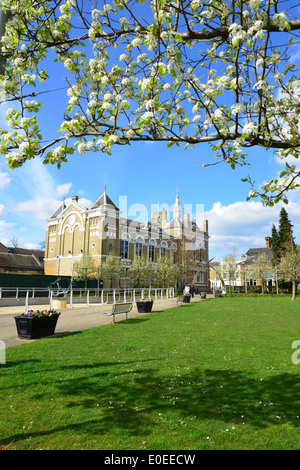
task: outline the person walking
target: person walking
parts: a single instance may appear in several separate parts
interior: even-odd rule
[[[190,288],[188,284],[187,283],[184,289],[183,293],[186,295],[190,294]]]
[[[193,299],[195,294],[195,289],[194,285],[191,285],[190,292]]]

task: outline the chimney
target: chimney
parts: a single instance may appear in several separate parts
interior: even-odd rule
[[[163,229],[166,225],[167,221],[167,212],[165,208],[163,208],[161,215],[161,225]]]
[[[208,232],[208,220],[204,220],[203,223],[203,232]]]
[[[78,196],[73,196],[72,198],[72,202],[77,203],[78,203]]]
[[[188,228],[191,228],[190,214],[186,213],[184,213],[183,216],[183,221],[184,225]]]
[[[266,244],[266,248],[270,248],[271,246],[271,237],[267,236],[268,237],[265,237]]]
[[[158,225],[163,228],[166,226],[167,220],[167,212],[165,208],[162,209],[164,210],[157,212],[153,213],[151,216]]]

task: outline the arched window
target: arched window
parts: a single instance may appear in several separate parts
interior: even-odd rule
[[[128,259],[129,257],[129,244],[127,240],[122,240],[121,243],[121,258],[124,259]]]

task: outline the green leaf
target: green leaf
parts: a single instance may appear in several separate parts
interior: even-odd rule
[[[176,40],[174,41],[180,42],[184,41],[183,40],[182,36],[178,34],[176,34],[174,38]]]

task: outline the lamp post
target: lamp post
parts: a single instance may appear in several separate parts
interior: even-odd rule
[[[243,263],[244,275],[245,291],[246,295],[247,293],[247,272],[245,266],[245,260]]]

